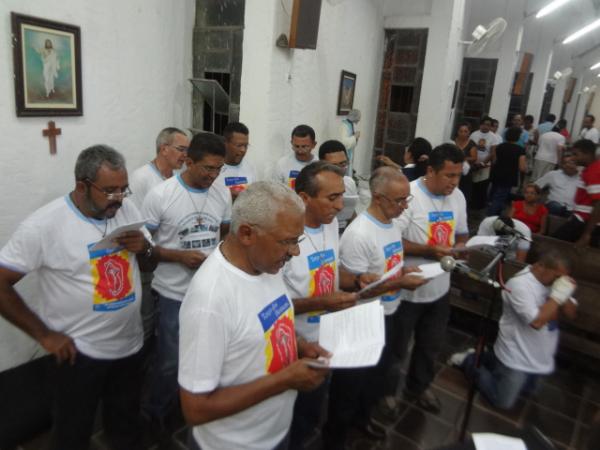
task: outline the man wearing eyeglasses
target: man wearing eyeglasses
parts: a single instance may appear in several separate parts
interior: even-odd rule
[[[340,141],[334,140],[330,140],[323,143],[319,148],[319,159],[338,166],[344,171],[344,182],[345,190],[343,198],[344,207],[337,216],[340,234],[356,216],[355,209],[359,199],[357,187],[353,178],[347,175],[347,171],[349,164],[346,148]]]
[[[118,227],[142,221],[142,216],[133,202],[126,198],[130,193],[124,157],[108,146],[97,145],[81,151],[75,166],[76,188],[69,194],[53,201],[39,209],[21,223],[9,241],[0,252],[0,314],[34,339],[57,360],[52,386],[54,390],[53,424],[50,449],[64,450],[88,448],[98,404],[103,401],[104,430],[113,449],[141,449],[139,415],[143,335],[140,317],[141,288],[139,270],[152,270],[152,248],[142,231],[129,231],[117,238],[115,245],[100,249],[93,246]],[[38,294],[34,297],[39,306],[34,312],[12,286],[32,271],[38,275]]]
[[[340,241],[340,261],[343,268],[352,274],[373,273],[381,276],[398,265],[403,268],[400,273],[369,293],[369,300],[378,300],[384,306],[386,343],[379,361],[375,367],[334,371],[332,378],[329,399],[328,420],[324,429],[326,449],[344,448],[347,433],[352,425],[357,425],[371,437],[385,438],[385,429],[371,419],[370,415],[374,406],[387,395],[394,399],[399,380],[399,374],[392,374],[390,370],[394,361],[393,349],[398,336],[397,312],[400,301],[401,289],[414,290],[428,281],[413,273],[419,269],[403,267],[402,231],[400,224],[393,220],[400,216],[407,207],[412,198],[408,179],[397,169],[389,167],[380,167],[373,172],[369,182],[372,198],[369,208],[359,215],[346,229]]]
[[[452,144],[443,144],[433,149],[429,157],[426,175],[411,182],[411,193],[415,196],[398,220],[403,228],[403,246],[407,263],[416,266],[452,254],[454,247],[464,246],[468,236],[465,196],[457,187],[461,178],[464,154],[459,148]],[[413,291],[402,291],[402,301],[399,307],[399,321],[398,356],[402,360],[408,352],[411,338],[414,332],[415,345],[413,349],[404,392],[405,399],[418,404],[421,408],[437,414],[441,408],[441,403],[435,394],[429,387],[435,373],[435,359],[442,347],[450,309],[449,298],[450,274],[442,274]]]
[[[278,181],[287,185],[293,190],[295,187],[295,181],[301,170],[313,161],[314,157],[312,152],[317,143],[314,129],[307,125],[298,125],[293,130],[291,136],[291,143],[293,154],[288,154],[280,158],[276,163],[272,177],[274,181]]]
[[[155,256],[159,263],[154,275],[152,286],[158,298],[158,312],[155,373],[152,381],[149,405],[145,405],[146,412],[165,432],[165,422],[177,401],[177,372],[179,340],[179,310],[190,281],[196,270],[216,247],[221,237],[228,233],[232,203],[230,191],[221,184],[215,182],[224,163],[225,149],[222,138],[210,133],[198,133],[192,140],[187,151],[186,170],[153,188],[145,198],[142,211],[148,221],[147,226],[153,234],[156,243]]]
[[[245,157],[249,147],[249,130],[243,123],[237,122],[232,122],[227,124],[223,132],[226,153],[225,158],[225,162],[217,182],[221,183],[229,189],[233,200],[251,183],[255,181],[255,175],[254,168],[247,161]]]

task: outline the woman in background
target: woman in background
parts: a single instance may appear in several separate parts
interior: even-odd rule
[[[425,139],[417,136],[410,145],[410,146],[405,149],[403,157],[404,165],[403,167],[396,163],[390,158],[388,156],[382,155],[378,156],[377,160],[387,166],[396,168],[402,171],[409,181],[412,181],[424,175],[425,175],[429,157],[433,146]]]
[[[470,138],[471,131],[469,123],[462,123],[457,126],[454,136],[453,143],[465,154],[465,169],[460,181],[459,188],[465,197],[468,207],[471,205],[472,184],[471,167],[477,162],[477,146]]]
[[[546,234],[548,212],[547,208],[540,202],[541,188],[534,183],[526,184],[524,191],[524,200],[514,201],[510,212],[510,217],[521,221],[529,227],[533,233]]]

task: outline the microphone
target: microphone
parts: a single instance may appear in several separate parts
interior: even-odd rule
[[[450,256],[445,256],[440,259],[440,264],[442,269],[446,272],[450,272],[455,271],[464,274],[470,278],[483,283],[491,286],[495,288],[500,288],[500,284],[486,275],[470,267],[464,263],[456,260]]]
[[[518,237],[519,238],[531,242],[532,240],[521,232],[513,227],[508,225],[498,218],[493,223],[493,228],[496,234],[506,234]]]

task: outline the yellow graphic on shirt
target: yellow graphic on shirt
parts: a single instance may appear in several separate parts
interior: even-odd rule
[[[135,294],[132,265],[130,259],[130,253],[121,247],[98,250],[91,250],[92,244],[88,247],[93,288],[93,311],[112,311],[122,308],[135,301]]]
[[[449,246],[450,247],[454,245],[454,233],[456,224],[455,223],[454,215],[452,211],[436,211],[434,212],[429,212],[428,217],[428,240],[427,244],[432,246],[435,245]]]

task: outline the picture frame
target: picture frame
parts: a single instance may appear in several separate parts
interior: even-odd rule
[[[338,96],[337,115],[347,115],[352,108],[353,108],[353,104],[357,77],[356,74],[343,70],[342,69],[341,76]]]
[[[11,12],[13,55],[16,113],[17,117],[62,116],[83,116],[83,106],[81,74],[81,49],[80,28],[77,26]]]

